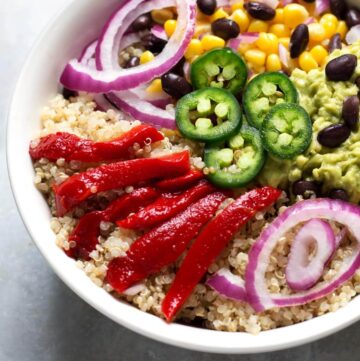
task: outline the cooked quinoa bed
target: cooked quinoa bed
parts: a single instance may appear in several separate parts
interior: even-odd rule
[[[178,322],[224,331],[243,331],[256,334],[263,330],[267,330],[307,320],[342,307],[360,292],[360,269],[353,278],[328,296],[303,306],[274,309],[258,314],[247,304],[225,299],[203,283],[198,285],[177,318]],[[164,268],[160,273],[149,278],[130,294],[120,296],[112,291],[112,287],[104,282],[108,262],[115,257],[124,256],[132,243],[136,240],[140,233],[119,228],[113,223],[102,222],[100,239],[96,251],[91,252],[91,261],[77,261],[77,266],[85,272],[97,286],[102,287],[114,296],[123,299],[143,311],[150,312],[161,317],[161,303],[174,278],[177,269],[181,262],[181,258],[174,266]],[[117,137],[140,123],[131,120],[121,113],[110,110],[106,112],[97,111],[95,102],[86,94],[66,101],[62,95],[57,95],[41,113],[41,131],[34,138],[61,131],[67,132],[96,141],[105,141]],[[68,237],[87,207],[91,208],[93,203],[105,208],[108,203],[124,192],[133,192],[133,187],[98,194],[96,199],[90,200],[81,208],[75,209],[70,215],[60,218],[56,217],[52,185],[61,183],[69,176],[86,168],[79,162],[66,162],[59,158],[55,164],[44,158],[34,163],[35,175],[34,181],[36,186],[44,195],[49,205],[52,215],[50,225],[56,236],[56,242],[59,247],[65,250],[75,246],[68,242]],[[281,199],[272,207],[265,212],[259,213],[240,231],[215,263],[210,266],[208,276],[223,267],[229,268],[232,272],[243,277],[248,259],[248,251],[263,229],[280,213],[285,210],[290,201],[284,193]],[[155,146],[147,146],[143,149],[134,146],[133,157],[149,157],[162,155],[187,149],[192,153],[191,161],[193,166],[203,170],[205,166],[199,155],[201,151],[199,146],[178,136],[176,132],[166,131],[164,140]],[[266,275],[270,292],[288,293],[284,273],[293,233],[288,233],[286,237],[281,238],[271,256]],[[336,273],[345,254],[352,252],[352,239],[344,239],[324,273],[323,279],[331,279]],[[332,224],[335,232],[339,231],[337,224]],[[225,207],[232,199],[225,201],[221,208]]]

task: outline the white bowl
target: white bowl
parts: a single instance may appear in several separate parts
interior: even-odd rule
[[[71,3],[50,25],[44,32],[28,58],[18,81],[10,110],[8,128],[8,165],[12,187],[20,213],[28,230],[37,246],[56,273],[74,292],[99,311],[116,322],[134,331],[162,342],[191,349],[219,353],[257,353],[287,348],[313,341],[342,329],[360,318],[360,297],[357,297],[345,307],[335,312],[295,325],[264,332],[256,336],[244,333],[228,333],[197,328],[176,324],[167,324],[160,319],[115,299],[109,294],[92,283],[85,273],[77,268],[74,261],[66,256],[55,244],[55,237],[49,226],[50,214],[46,203],[33,184],[33,168],[28,152],[29,142],[40,126],[39,119],[40,109],[57,93],[59,76],[67,60],[77,55],[82,46],[95,38],[106,18],[119,0],[76,0]]]

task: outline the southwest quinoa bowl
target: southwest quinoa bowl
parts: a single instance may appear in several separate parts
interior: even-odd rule
[[[184,259],[184,255],[143,279],[141,283],[135,282],[135,289],[120,295],[108,281],[112,277],[105,277],[111,261],[125,256],[137,239],[148,234],[143,230],[130,230],[117,225],[110,219],[100,219],[98,243],[91,251],[85,247],[72,258],[67,257],[78,244],[69,238],[84,214],[96,210],[103,213],[114,200],[134,194],[138,189],[131,184],[98,194],[96,187],[89,190],[97,196],[73,211],[59,215],[53,189],[60,186],[68,179],[99,165],[99,159],[92,159],[91,165],[74,160],[29,157],[29,144],[34,153],[39,145],[39,138],[53,135],[57,132],[68,133],[94,143],[107,142],[125,135],[142,125],[126,113],[112,109],[100,109],[94,96],[83,93],[62,95],[59,79],[67,62],[80,55],[79,50],[96,38],[112,12],[118,7],[119,1],[109,0],[102,4],[94,0],[78,0],[68,6],[46,30],[28,58],[17,85],[10,111],[8,127],[8,164],[12,187],[20,212],[31,236],[51,266],[66,284],[91,305],[113,320],[135,331],[160,341],[191,349],[222,353],[251,353],[282,349],[318,339],[345,327],[360,318],[359,307],[360,275],[357,271],[349,278],[345,279],[330,293],[300,305],[277,307],[282,302],[288,303],[295,290],[305,286],[287,275],[286,266],[292,260],[289,256],[291,245],[301,231],[305,232],[313,226],[321,239],[326,235],[329,244],[342,243],[329,261],[323,266],[322,283],[331,282],[336,272],[341,272],[341,266],[357,249],[351,224],[346,226],[350,236],[337,217],[328,214],[328,222],[319,219],[324,216],[310,211],[320,203],[312,197],[307,201],[300,196],[294,198],[281,183],[279,175],[269,172],[269,168],[278,170],[283,166],[283,173],[290,174],[288,181],[293,183],[313,172],[325,184],[322,167],[315,165],[311,170],[287,160],[282,163],[275,157],[261,166],[259,186],[281,187],[285,192],[276,193],[270,201],[264,196],[264,207],[254,210],[245,227],[234,230],[234,235],[211,264],[176,317],[176,323],[166,323],[163,319],[162,303]],[[148,175],[152,170],[157,183],[186,173],[173,164],[173,156],[189,151],[192,171],[205,173],[217,189],[209,191],[206,184],[194,185],[206,194],[219,194],[217,216],[222,214],[240,199],[245,192],[256,188],[243,184],[235,194],[218,188],[219,180],[212,179],[213,171],[203,158],[204,145],[190,137],[180,136],[178,132],[161,130],[161,140],[156,133],[150,141],[146,138],[141,145],[132,143],[131,155],[126,152],[125,160],[152,160],[171,163],[167,176],[156,174],[164,164],[151,163]],[[215,274],[223,278],[224,270],[231,271],[235,285],[240,277],[258,278],[257,265],[247,272],[247,264],[255,261],[265,251],[269,253],[270,259],[265,270],[267,287],[270,291],[267,301],[255,297],[265,291],[257,289],[258,282],[251,289],[253,302],[236,301],[221,294],[208,280]],[[299,102],[320,129],[314,128],[313,142],[302,146],[297,150],[311,165],[318,150],[314,140],[323,127],[332,123],[322,119],[329,106],[319,111],[312,108],[311,95],[306,93]],[[254,250],[249,263],[249,249],[260,239],[266,244],[291,215],[291,207],[305,208],[305,216],[282,234],[274,248],[267,250],[260,245]],[[321,67],[309,69],[304,65],[293,73],[290,79],[299,92],[303,92],[311,74],[325,82]],[[340,103],[344,98],[355,95],[352,82],[343,88],[340,84],[329,88],[329,97]],[[336,201],[322,206],[328,208],[339,206],[350,219],[358,210]],[[141,57],[145,50],[132,47],[123,54],[121,61],[129,61],[131,56]],[[250,73],[261,73],[265,71],[249,61],[254,53],[243,53]],[[221,105],[214,113],[223,118],[224,103],[214,91],[214,100]],[[195,119],[198,126],[194,129],[208,129],[206,115]],[[358,57],[358,47],[355,42],[346,52]],[[331,166],[331,159],[323,151],[322,163]],[[285,300],[278,301],[271,295],[280,291]],[[264,87],[261,100],[271,91],[272,87]],[[233,79],[232,70],[227,68],[225,78]],[[329,60],[344,55],[336,50]],[[356,199],[356,194],[348,190],[352,201]],[[273,227],[270,232],[261,232],[268,226]],[[280,83],[280,93],[288,94]],[[156,183],[150,183],[154,189],[162,187]],[[340,181],[347,182],[346,171]],[[271,175],[280,180],[274,185]],[[207,155],[217,150],[209,147]],[[321,223],[311,225],[311,218]],[[314,254],[313,245],[309,245],[310,253]],[[332,191],[324,185],[323,192]],[[222,162],[228,152],[222,152]],[[246,130],[241,137],[246,140]],[[249,112],[246,120],[251,123]],[[225,81],[218,77],[217,82]]]

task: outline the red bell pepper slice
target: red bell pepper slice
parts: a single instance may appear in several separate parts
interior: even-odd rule
[[[131,148],[136,142],[142,147],[147,144],[153,143],[163,139],[163,135],[150,125],[140,125],[133,128],[116,139],[105,142],[97,142],[87,139],[83,139],[73,134],[62,132],[51,134],[41,138],[36,146],[30,146],[29,151],[31,157],[35,160],[42,158],[46,158],[52,161],[62,158],[68,161],[73,160],[84,162],[95,162],[110,161],[128,158],[131,154]]]
[[[119,226],[128,229],[148,229],[156,226],[171,218],[185,209],[192,204],[210,193],[215,191],[215,188],[205,180],[194,187],[181,194],[176,195],[172,194],[164,194],[153,203],[139,211],[138,213],[131,215],[127,218],[116,223]]]
[[[209,221],[226,197],[223,193],[218,192],[209,195],[187,208],[185,211],[146,234],[133,243],[130,248],[125,257],[114,258],[109,264],[106,278],[113,288],[120,293],[124,291],[136,283],[144,279],[149,275],[158,272],[163,267],[175,262],[186,249],[189,243],[198,233],[203,226]]]
[[[237,231],[258,212],[270,206],[279,198],[281,191],[270,187],[263,187],[263,188],[251,190],[243,195],[231,204],[205,227],[193,244],[186,256],[178,271],[174,281],[162,304],[162,311],[168,321],[172,320],[183,305],[201,279],[206,273],[209,267],[216,259],[227,245]]]
[[[169,179],[163,180],[156,183],[155,186],[159,189],[165,191],[175,192],[180,190],[185,189],[193,185],[198,181],[204,178],[204,175],[202,171],[192,169],[185,175],[180,177]]]
[[[156,179],[178,176],[187,172],[190,168],[189,155],[188,150],[178,153],[158,158],[153,158],[137,159],[109,164],[103,165],[72,176],[59,185],[54,187],[57,212],[58,216],[62,216],[69,211],[91,196],[99,192],[122,188],[128,186],[134,186],[140,183]]]
[[[94,211],[87,214],[80,218],[79,222],[69,237],[69,242],[74,241],[77,245],[65,252],[67,255],[73,258],[78,258],[89,259],[89,254],[96,249],[100,232],[100,225],[102,221],[113,222],[120,217],[125,217],[131,213],[138,211],[142,207],[146,206],[158,196],[158,192],[153,188],[149,187],[135,189],[132,193],[121,196],[115,200],[103,211]]]

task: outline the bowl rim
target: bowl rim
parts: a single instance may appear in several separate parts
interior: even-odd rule
[[[169,325],[159,318],[118,300],[91,282],[89,278],[84,274],[89,281],[84,280],[85,286],[74,281],[84,278],[74,274],[75,280],[67,270],[71,265],[64,253],[62,255],[64,263],[60,267],[57,262],[39,241],[37,227],[29,222],[28,211],[22,200],[22,193],[15,176],[18,165],[12,160],[16,159],[15,134],[15,127],[17,107],[20,103],[19,94],[23,84],[22,80],[31,67],[31,62],[37,54],[37,50],[46,39],[47,34],[74,5],[78,0],[69,0],[53,17],[38,37],[24,63],[14,89],[7,116],[6,145],[6,154],[7,166],[11,188],[19,213],[24,224],[33,241],[51,267],[60,279],[82,299],[107,317],[133,331],[157,341],[191,350],[223,354],[237,354],[269,352],[299,346],[323,338],[348,326],[360,319],[360,297],[356,297],[343,307],[335,312],[326,314],[304,322],[267,331],[263,331],[258,335],[253,335],[243,332],[225,332],[198,328],[177,324]],[[35,186],[33,192],[38,192]]]

